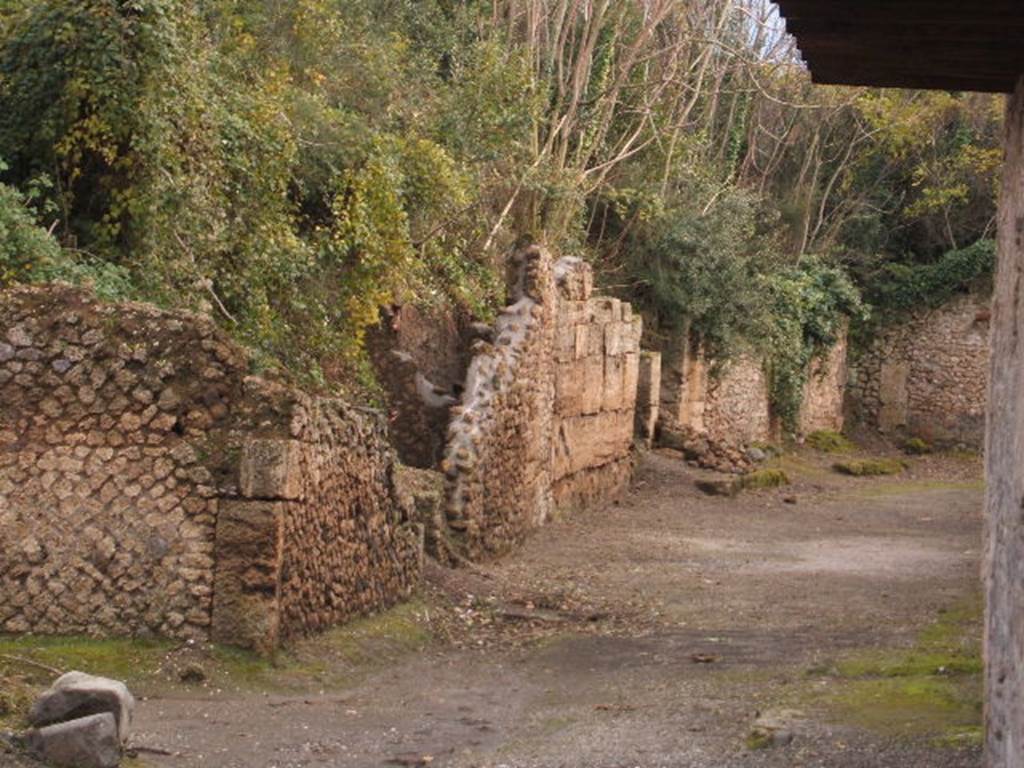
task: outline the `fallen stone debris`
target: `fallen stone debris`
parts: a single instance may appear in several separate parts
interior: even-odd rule
[[[27,718],[31,727],[20,740],[31,755],[57,768],[116,768],[120,765],[125,745],[129,736],[135,703],[134,698],[122,682],[73,671],[60,676],[34,703]]]

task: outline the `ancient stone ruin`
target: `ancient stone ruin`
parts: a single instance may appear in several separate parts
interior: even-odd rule
[[[0,301],[0,531],[0,627],[7,632],[122,634],[212,638],[268,650],[284,638],[310,632],[403,598],[417,582],[421,558],[421,532],[395,489],[393,456],[382,415],[251,375],[251,360],[208,319],[138,304],[108,305],[81,290],[55,286],[7,290]]]
[[[503,552],[523,539],[527,532],[547,521],[554,512],[611,498],[626,486],[632,473],[632,451],[639,371],[642,322],[628,304],[612,298],[592,297],[593,279],[589,265],[570,256],[554,262],[545,249],[533,246],[518,253],[511,265],[510,305],[496,321],[491,339],[476,342],[463,394],[450,426],[446,458],[447,498],[441,539],[460,553],[472,557]]]
[[[984,441],[986,399],[988,387],[990,296],[972,292],[956,298],[939,308],[918,313],[904,322],[885,328],[852,364],[852,374],[847,394],[850,413],[857,423],[892,437],[919,437],[934,445],[963,445],[980,449]]]
[[[475,338],[467,355],[455,340],[436,358],[384,354],[400,370],[391,381],[408,390],[396,413],[409,419],[390,434],[385,414],[304,392],[279,379],[252,375],[251,358],[207,318],[138,304],[110,305],[69,286],[23,287],[4,292],[0,306],[0,582],[0,628],[7,632],[156,635],[220,640],[263,650],[403,599],[418,582],[424,548],[445,563],[505,553],[554,515],[611,500],[630,483],[636,441],[675,445],[706,466],[739,472],[751,466],[752,445],[779,439],[761,363],[742,356],[719,372],[691,339],[665,345],[664,354],[640,350],[642,323],[626,302],[594,295],[591,268],[577,258],[556,259],[537,245],[518,252],[510,263],[510,303],[491,327],[471,325],[438,332],[450,340]],[[980,297],[967,297],[883,332],[847,372],[846,338],[815,366],[804,393],[800,432],[843,428],[845,398],[856,421],[885,432],[976,444],[983,424],[987,307]],[[422,468],[398,470],[391,439]]]
[[[749,468],[748,448],[759,444],[780,441],[783,437],[781,427],[772,410],[768,381],[762,361],[748,353],[718,365],[708,355],[697,340],[685,334],[680,338],[670,339],[663,347],[658,428],[663,444],[681,448],[706,466],[727,471],[740,471]],[[844,394],[847,376],[847,340],[845,331],[826,356],[814,361],[804,390],[798,431],[800,436],[824,429],[839,431],[844,428]]]

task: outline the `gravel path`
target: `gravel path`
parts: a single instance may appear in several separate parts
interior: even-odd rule
[[[570,517],[538,532],[522,550],[494,564],[460,572],[429,568],[430,585],[422,598],[423,621],[437,639],[414,652],[384,653],[349,683],[284,693],[187,691],[147,698],[137,712],[138,743],[172,752],[169,756],[141,754],[144,765],[216,768],[419,765],[458,768],[725,768],[735,766],[826,766],[838,768],[974,768],[982,764],[976,747],[950,746],[945,721],[898,710],[870,728],[871,712],[849,714],[831,704],[859,685],[826,672],[849,654],[888,653],[913,647],[923,630],[958,606],[977,604],[981,493],[974,461],[922,458],[900,479],[842,478],[827,471],[827,457],[805,455],[787,464],[795,485],[731,499],[704,497],[694,490],[692,470],[673,455],[654,453],[643,459],[634,491],[619,504]],[[751,749],[750,737],[762,725],[773,735],[764,749]],[[958,702],[943,702],[938,714],[956,709]]]

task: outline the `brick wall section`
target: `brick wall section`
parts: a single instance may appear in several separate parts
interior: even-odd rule
[[[916,436],[938,445],[962,443],[974,447],[983,445],[988,373],[989,296],[971,294],[958,297],[940,308],[919,314],[902,323],[885,328],[852,364],[851,383],[848,392],[850,414],[857,424],[897,437]]]
[[[544,249],[534,246],[518,253],[511,263],[510,305],[498,318],[491,341],[477,341],[461,404],[454,409],[446,457],[446,520],[451,534],[430,539],[452,541],[462,554],[472,558],[501,553],[518,544],[529,531],[545,522],[556,509],[578,507],[608,499],[628,483],[632,470],[631,453],[639,364],[640,320],[624,302],[592,295],[591,269],[579,259],[565,258],[555,263]]]
[[[397,599],[415,582],[419,567],[417,532],[394,493],[390,477],[392,461],[382,416],[355,411],[336,401],[311,397],[282,384],[248,376],[248,357],[207,319],[138,304],[106,305],[78,289],[56,286],[12,289],[0,295],[0,513],[0,626],[4,631],[216,638],[262,648],[275,646],[279,637],[305,632]]]

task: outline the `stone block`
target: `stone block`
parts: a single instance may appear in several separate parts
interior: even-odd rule
[[[584,324],[579,324],[574,327],[574,340],[573,357],[576,361],[587,356],[589,348],[589,338],[591,326]]]
[[[214,587],[212,626],[212,639],[252,648],[263,653],[270,653],[277,645],[280,627],[279,589],[283,549],[284,502],[229,500],[221,503],[216,525]]]
[[[661,377],[661,353],[642,350],[638,359],[639,366],[638,373],[637,408],[648,408],[657,405],[660,401]]]
[[[609,356],[604,358],[604,382],[602,406],[602,410],[611,411],[623,409],[627,405],[625,401],[625,359],[620,356]]]
[[[251,439],[243,444],[240,471],[240,486],[242,496],[253,499],[271,499],[296,500],[301,498],[303,491],[301,459],[302,444],[297,441],[291,440]]]
[[[590,356],[584,359],[582,369],[583,385],[582,401],[580,411],[585,414],[595,414],[601,410],[604,402],[604,358],[600,356]]]
[[[620,356],[623,352],[623,336],[624,324],[620,322],[611,322],[604,326],[604,353],[608,356]]]
[[[552,477],[557,480],[592,467],[601,466],[628,456],[631,448],[633,429],[633,414],[629,412],[605,412],[595,415],[583,415],[562,419],[558,426],[552,459]]]
[[[129,735],[135,701],[125,685],[121,682],[76,671],[72,671],[61,676],[36,700],[29,712],[28,721],[32,726],[41,727],[99,713],[110,713],[113,717],[119,742],[125,742]]]
[[[121,759],[121,745],[114,716],[107,711],[32,730],[26,734],[26,743],[30,752],[48,764],[60,768],[117,768]]]
[[[584,393],[586,381],[584,363],[570,361],[557,363],[555,373],[555,398],[554,409],[557,414],[566,415],[575,415],[583,412]]]
[[[624,364],[624,390],[623,395],[624,403],[624,407],[632,411],[636,404],[637,398],[639,375],[639,354],[631,352],[623,356]]]
[[[621,303],[619,299],[607,297],[597,297],[589,300],[587,304],[589,317],[592,323],[605,324],[621,320]]]

